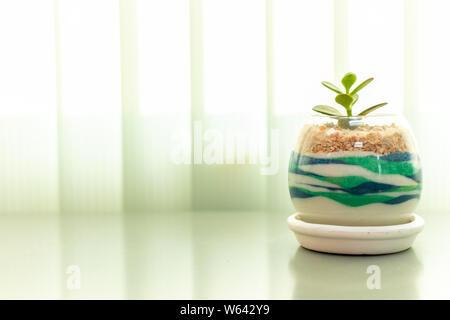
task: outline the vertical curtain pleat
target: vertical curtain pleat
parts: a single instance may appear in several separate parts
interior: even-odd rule
[[[176,211],[190,208],[190,163],[183,158],[190,157],[190,66],[189,1],[184,1],[121,1],[122,79],[123,99],[123,150],[124,208],[125,212],[141,212]]]
[[[266,120],[266,72],[265,5],[264,1],[214,1],[193,1],[198,13],[196,16],[202,28],[195,31],[201,35],[201,43],[195,43],[202,47],[201,76],[201,89],[197,85],[196,90],[201,90],[201,97],[195,105],[193,131],[196,123],[198,131],[192,142],[196,160],[192,169],[193,206],[194,210],[211,210],[218,209],[235,210],[262,209],[265,205],[265,180],[260,174],[260,160],[265,148]],[[242,144],[242,152],[246,154],[241,162],[236,156],[238,143]],[[251,163],[250,154],[256,149],[256,163]]]
[[[118,1],[101,0],[89,1],[78,1],[60,0],[57,13],[60,17],[58,28],[59,42],[60,94],[59,129],[60,204],[62,212],[82,214],[120,212],[122,205],[121,185],[122,181],[121,166],[121,109],[119,8]]]
[[[416,134],[421,152],[424,176],[423,200],[419,205],[421,210],[429,214],[442,214],[448,212],[450,205],[450,197],[448,196],[450,188],[447,165],[450,160],[449,150],[450,146],[448,122],[448,82],[447,78],[450,71],[448,60],[450,53],[450,44],[441,36],[450,26],[450,22],[447,14],[450,8],[449,1],[433,0],[431,1],[418,1],[417,6],[417,53],[418,57],[417,66],[417,89],[416,95],[418,107],[413,110],[407,108],[407,114],[412,113],[416,118],[415,124]]]
[[[355,106],[355,110],[361,111],[370,106],[383,102],[389,102],[388,107],[379,112],[401,113],[403,109],[404,39],[404,1],[374,0],[348,0],[348,44],[349,48],[348,55],[350,71],[354,72],[359,76],[361,81],[371,77],[375,78],[374,82],[361,93],[360,98]]]
[[[56,116],[54,24],[52,1],[34,1],[20,0],[18,1],[4,1],[0,3],[0,36],[2,43],[0,54],[0,213],[5,214],[54,214],[58,212],[58,176],[55,170],[57,163]]]

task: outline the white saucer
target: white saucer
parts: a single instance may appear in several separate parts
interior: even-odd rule
[[[287,219],[289,229],[293,231],[299,243],[305,248],[317,251],[331,253],[355,255],[372,255],[393,253],[402,251],[411,247],[416,236],[423,229],[424,221],[422,218],[415,214],[411,217],[411,222],[399,225],[379,226],[342,226],[308,223],[300,220],[295,213]]]

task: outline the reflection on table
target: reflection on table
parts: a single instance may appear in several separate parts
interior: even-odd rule
[[[450,279],[447,275],[450,261],[450,241],[447,231],[448,217],[442,214],[438,220],[425,216],[426,226],[423,233],[419,235],[412,249],[396,254],[377,256],[345,256],[320,253],[301,248],[286,226],[286,221],[280,214],[267,212],[204,212],[117,214],[98,216],[86,214],[62,214],[58,216],[4,216],[0,218],[0,249],[2,253],[0,268],[0,299],[38,298],[43,299],[300,299],[400,299],[447,298]],[[371,265],[379,266],[381,273],[381,290],[369,290],[366,283],[369,276],[366,269]],[[70,265],[80,269],[80,288],[71,289],[67,286],[71,276]]]

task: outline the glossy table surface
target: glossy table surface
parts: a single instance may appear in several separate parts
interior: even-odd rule
[[[114,214],[101,216],[88,214],[49,216],[0,216],[0,248],[1,252],[0,277],[0,299],[212,299],[390,299],[450,299],[450,235],[447,230],[450,220],[450,215],[418,214],[424,217],[426,223],[424,231],[418,236],[412,249],[396,254],[380,256],[346,256],[318,253],[299,247],[292,233],[287,229],[285,215],[265,212],[181,212],[173,213]],[[369,290],[367,286],[368,268],[371,264],[379,267],[381,288]]]

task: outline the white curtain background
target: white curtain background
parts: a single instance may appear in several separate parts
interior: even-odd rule
[[[446,31],[450,29],[450,2],[443,0],[225,0],[13,0],[0,3],[0,214],[114,214],[122,212],[164,212],[190,210],[270,210],[284,216],[292,210],[287,188],[287,163],[300,123],[315,104],[324,103],[333,97],[319,83],[323,80],[335,80],[348,71],[354,72],[362,79],[373,75],[376,79],[361,97],[360,105],[389,101],[384,112],[403,113],[411,123],[421,150],[425,182],[420,211],[440,213],[450,210],[449,137],[450,104],[447,95],[450,67],[450,42],[446,40]],[[208,142],[222,136],[232,147],[235,134],[246,137],[247,153],[240,164],[229,153],[223,164],[208,164]],[[274,154],[280,167],[276,174],[263,175],[260,154]],[[194,164],[194,157],[182,158],[198,148],[199,136],[203,142],[204,160]]]

